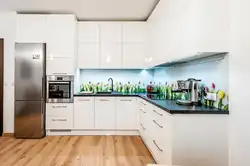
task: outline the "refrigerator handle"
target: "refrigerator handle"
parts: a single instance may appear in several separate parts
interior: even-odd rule
[[[42,96],[42,100],[45,100],[45,80],[43,75],[42,80],[42,94],[41,92]]]

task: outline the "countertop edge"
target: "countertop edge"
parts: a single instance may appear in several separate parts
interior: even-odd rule
[[[222,110],[220,111],[200,111],[178,110],[171,110],[160,105],[156,103],[149,99],[148,99],[141,95],[137,94],[125,94],[127,95],[121,94],[97,94],[99,95],[93,94],[74,94],[74,97],[138,97],[158,107],[171,114],[212,114],[225,115],[229,115],[229,111]]]

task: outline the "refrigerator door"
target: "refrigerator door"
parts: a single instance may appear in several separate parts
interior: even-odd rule
[[[37,101],[44,100],[45,98],[45,55],[46,51],[45,44],[38,44],[16,43],[15,48],[15,100],[17,101],[21,101],[28,100]]]
[[[45,130],[44,115],[45,103],[42,101],[15,101],[15,129],[14,127],[15,132],[14,133],[16,138],[41,138],[45,136]]]

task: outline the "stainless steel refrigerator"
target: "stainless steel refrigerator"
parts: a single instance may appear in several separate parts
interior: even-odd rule
[[[16,138],[41,138],[45,136],[45,99],[46,95],[45,84],[45,63],[46,49],[46,45],[41,43],[16,43],[15,46],[15,121],[14,134]]]

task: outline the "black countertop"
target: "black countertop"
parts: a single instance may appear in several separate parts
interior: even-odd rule
[[[212,108],[205,106],[185,106],[176,104],[176,101],[174,100],[162,100],[149,98],[145,93],[132,93],[128,94],[128,93],[123,94],[114,92],[116,93],[106,94],[94,94],[96,93],[91,94],[87,94],[79,93],[73,95],[76,97],[88,97],[92,96],[101,97],[131,97],[129,96],[139,97],[160,108],[166,111],[171,114],[229,114],[229,111],[221,110],[216,108]]]

